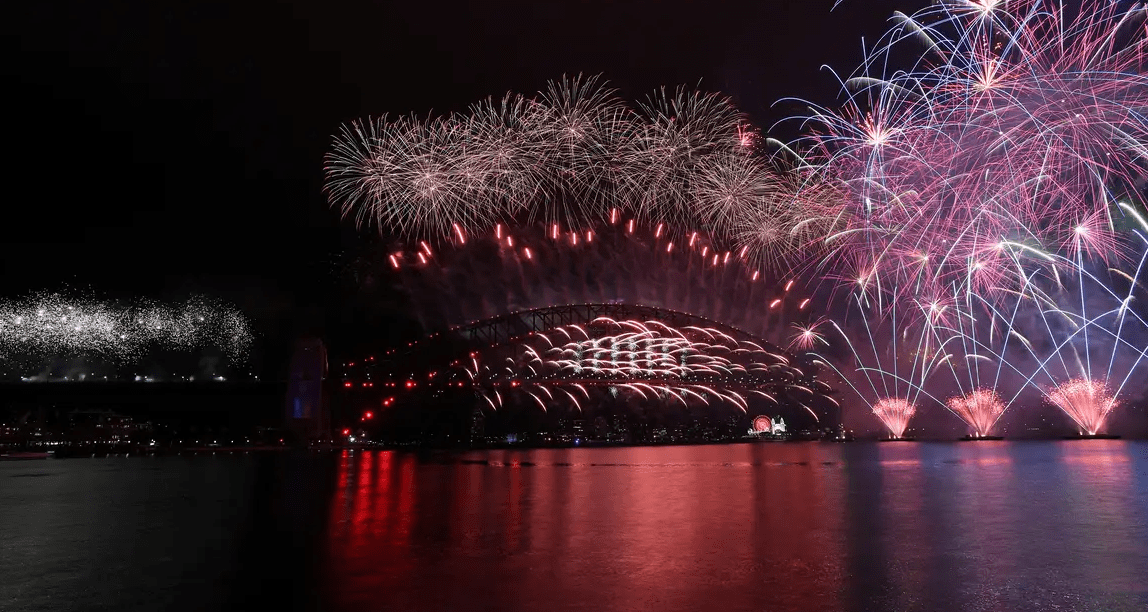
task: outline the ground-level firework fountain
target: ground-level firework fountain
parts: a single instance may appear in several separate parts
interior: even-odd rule
[[[977,389],[965,395],[951,398],[947,402],[949,409],[963,420],[973,430],[972,437],[976,439],[986,439],[991,438],[991,430],[1007,407],[995,391],[987,389]]]
[[[882,398],[872,406],[873,413],[879,418],[889,431],[892,439],[902,439],[909,421],[916,412],[916,405],[905,399],[897,398]]]
[[[1104,382],[1087,379],[1074,379],[1058,385],[1048,393],[1048,399],[1072,419],[1081,428],[1081,433],[1090,436],[1097,436],[1107,417],[1117,405],[1117,400],[1108,392]]]

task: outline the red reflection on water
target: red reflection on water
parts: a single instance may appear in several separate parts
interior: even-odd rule
[[[355,541],[361,541],[368,531],[368,524],[371,518],[370,506],[371,502],[372,468],[374,464],[376,453],[367,451],[359,454],[356,467],[357,475],[353,496],[353,506],[351,524],[351,538]]]
[[[391,452],[367,451],[356,452],[344,451],[337,464],[337,488],[333,495],[328,534],[328,559],[326,565],[331,583],[341,583],[346,590],[330,593],[332,604],[337,608],[352,604],[368,593],[374,592],[386,581],[374,573],[362,574],[362,568],[383,561],[382,567],[398,571],[409,571],[413,561],[407,550],[411,512],[411,464],[404,465],[405,494],[397,494],[392,490],[395,454]],[[347,584],[347,575],[359,577]]]
[[[847,579],[843,549],[846,533],[841,447],[809,445],[744,445],[740,446],[499,451],[466,455],[489,463],[420,463],[411,455],[369,454],[340,459],[334,507],[329,530],[327,600],[333,609],[468,609],[533,610],[572,606],[599,609],[765,609],[787,610],[840,609],[842,580]]]

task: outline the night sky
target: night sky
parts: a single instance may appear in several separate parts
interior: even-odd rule
[[[912,10],[922,1],[849,0],[832,12],[833,0],[722,2],[656,1],[552,3],[514,2],[167,2],[67,0],[53,3],[20,3],[6,8],[3,42],[8,189],[1,240],[6,296],[71,285],[107,295],[180,296],[195,290],[235,300],[274,338],[313,330],[333,335],[345,317],[329,261],[356,242],[356,232],[329,209],[322,190],[324,154],[339,124],[366,115],[461,111],[472,101],[513,90],[531,94],[564,73],[603,73],[627,100],[639,99],[660,85],[696,84],[728,94],[763,128],[789,113],[771,105],[789,95],[831,104],[838,90],[831,74],[818,68],[825,63],[848,72],[861,58],[862,36],[875,41],[893,9]]]

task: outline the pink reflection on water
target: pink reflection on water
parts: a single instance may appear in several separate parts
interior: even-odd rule
[[[1145,530],[1140,517],[1143,513],[1134,484],[1131,444],[1125,440],[1073,440],[1061,442],[1061,461],[1067,469],[1071,486],[1072,509],[1079,525],[1073,531],[1078,537],[1064,540],[1062,545],[1079,559],[1080,578],[1101,591],[1138,594],[1148,597],[1148,583],[1130,567],[1132,561],[1142,557],[1142,544],[1129,537],[1112,538],[1111,534],[1129,534]]]
[[[385,607],[413,609],[462,609],[481,601],[488,609],[523,609],[555,602],[598,609],[697,609],[717,600],[736,609],[832,609],[840,607],[841,583],[846,577],[842,545],[846,531],[840,447],[764,444],[715,447],[565,449],[471,453],[464,458],[488,463],[421,464],[413,457],[385,453],[339,458],[336,499],[329,527],[329,586],[331,601],[337,608],[370,609],[385,601]],[[429,583],[444,585],[441,589],[426,589]]]

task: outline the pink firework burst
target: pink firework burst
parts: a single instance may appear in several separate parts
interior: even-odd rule
[[[1133,191],[1147,156],[1148,118],[1138,111],[1148,105],[1148,76],[1144,75],[1148,37],[1143,6],[1088,0],[1077,10],[1063,10],[1059,2],[1033,0],[961,2],[942,0],[910,16],[901,15],[854,77],[842,80],[848,97],[843,109],[817,109],[804,119],[821,125],[819,132],[798,140],[792,148],[807,151],[808,184],[828,183],[842,188],[840,226],[825,243],[844,260],[871,259],[883,285],[908,295],[921,289],[964,284],[983,294],[1023,283],[1016,271],[1020,258],[1048,267],[1059,264],[1038,254],[1065,248],[1077,258],[1119,259],[1126,255],[1114,232],[1111,217],[1115,197]],[[919,53],[910,69],[891,71],[891,77],[871,74],[879,67],[895,66],[913,44]],[[1000,248],[1005,243],[1026,248]]]
[[[966,422],[978,437],[984,437],[989,435],[993,427],[1005,410],[1006,406],[997,393],[989,389],[977,389],[965,395],[951,398],[946,402],[950,410]]]
[[[889,431],[893,438],[901,438],[910,420],[917,410],[916,405],[905,399],[897,398],[884,398],[875,403],[872,408],[873,413],[879,418]]]
[[[1119,403],[1109,393],[1104,382],[1083,378],[1070,380],[1057,386],[1047,393],[1048,400],[1058,407],[1074,421],[1085,434],[1094,435],[1098,433],[1108,416]]]
[[[791,350],[804,351],[809,351],[816,347],[818,343],[827,345],[824,335],[819,332],[818,328],[827,323],[827,319],[821,318],[809,324],[799,323],[791,324],[796,333],[792,336],[789,346]]]

